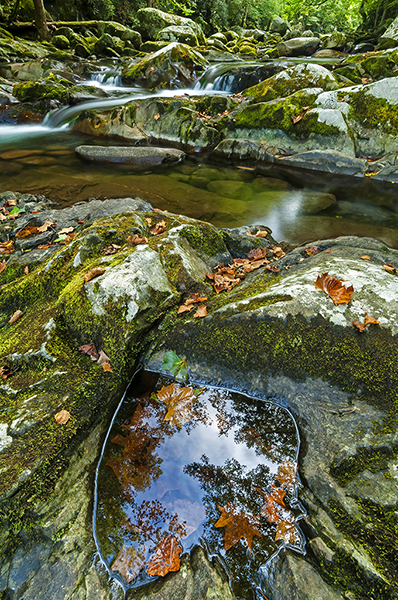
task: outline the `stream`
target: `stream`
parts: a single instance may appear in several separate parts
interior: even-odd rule
[[[272,228],[274,238],[300,244],[319,239],[345,235],[355,235],[379,238],[391,247],[398,247],[398,216],[391,208],[391,192],[368,182],[355,182],[355,187],[348,186],[339,181],[339,177],[313,178],[304,185],[300,179],[286,172],[260,165],[254,169],[238,165],[215,164],[202,155],[191,155],[181,164],[152,169],[138,169],[128,165],[101,165],[84,162],[76,156],[74,149],[80,144],[101,145],[129,145],[123,140],[96,138],[75,132],[71,128],[74,120],[81,111],[91,109],[107,109],[140,99],[157,96],[168,97],[175,95],[176,90],[163,90],[154,94],[142,89],[123,86],[117,66],[109,63],[96,66],[85,78],[77,78],[82,85],[89,83],[104,90],[109,97],[84,102],[75,106],[62,107],[49,113],[41,124],[0,125],[0,189],[44,195],[59,203],[61,207],[92,198],[131,197],[139,196],[159,208],[208,221],[217,226],[232,228],[246,225],[263,224]],[[264,63],[236,62],[211,65],[191,89],[178,90],[178,95],[230,94],[237,91],[235,71],[243,64],[253,68],[253,78],[260,79]],[[324,194],[333,193],[327,209],[320,209],[324,204]],[[285,61],[279,61],[281,70],[289,64]]]

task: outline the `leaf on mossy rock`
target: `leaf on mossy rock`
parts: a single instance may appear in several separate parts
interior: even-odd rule
[[[202,306],[199,306],[193,316],[195,318],[203,318],[207,316],[207,307],[204,305],[200,305]]]
[[[259,516],[249,513],[242,512],[235,503],[229,503],[224,507],[218,506],[221,512],[221,516],[215,525],[215,527],[226,527],[224,535],[224,547],[226,551],[234,545],[241,539],[245,539],[250,553],[254,535],[261,537],[263,537],[259,530],[260,524]]]
[[[5,269],[7,265],[7,262],[4,260],[0,262],[0,273],[2,273]]]
[[[141,237],[136,234],[135,234],[127,237],[127,243],[137,245],[143,245],[148,244],[148,238],[144,236],[145,237]]]
[[[395,275],[397,274],[397,270],[394,264],[391,263],[383,265],[383,268],[389,273]]]
[[[58,424],[63,425],[67,423],[71,417],[70,413],[66,410],[62,410],[56,414],[55,417],[54,417],[57,423]]]
[[[317,280],[315,282],[315,287],[325,292],[333,301],[336,306],[340,304],[347,303],[351,302],[351,294],[355,291],[352,285],[347,288],[343,285],[341,280],[335,278],[328,275],[328,273],[323,273],[322,276],[318,276]]]
[[[14,248],[14,243],[11,239],[11,241],[5,242],[0,242],[0,254],[6,254],[4,255],[10,254],[14,251],[15,247]]]
[[[99,354],[96,348],[94,343],[89,343],[91,344],[86,344],[79,347],[78,350],[82,353],[90,356],[93,361],[97,361],[99,357]]]
[[[193,407],[197,400],[197,396],[191,386],[183,387],[176,383],[173,383],[167,387],[163,386],[157,394],[158,401],[166,403],[168,410],[164,418],[165,421],[169,421],[171,425],[176,425],[180,427],[185,423],[192,420],[195,416],[195,413]]]
[[[12,324],[18,320],[23,314],[24,313],[20,310],[16,310],[11,317],[8,322],[10,324]]]
[[[137,552],[135,548],[124,545],[123,546],[111,566],[111,570],[119,572],[128,584],[129,583],[138,576],[141,570],[144,568],[145,564],[141,556]]]
[[[101,267],[96,267],[84,274],[84,278],[85,282],[87,282],[98,276],[102,275],[105,273],[105,269]]]
[[[179,556],[182,550],[176,538],[168,534],[160,543],[156,549],[155,553],[150,557],[147,568],[147,573],[152,576],[161,576],[163,577],[170,572],[174,572],[180,570],[180,558]]]
[[[353,325],[361,332],[363,332],[367,326],[367,325],[374,324],[379,324],[380,322],[373,317],[365,313],[365,316],[364,323],[358,322],[360,321],[354,322],[352,322],[352,326]]]
[[[158,235],[166,231],[167,227],[166,222],[163,220],[162,220],[151,226],[149,230],[152,236]]]
[[[0,368],[0,375],[2,379],[2,380],[6,380],[7,378],[13,374],[13,370],[7,366],[5,365],[1,367]]]

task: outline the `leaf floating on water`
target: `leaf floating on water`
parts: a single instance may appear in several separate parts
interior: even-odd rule
[[[365,317],[363,325],[361,322],[352,322],[352,326],[353,325],[361,332],[363,332],[367,326],[367,325],[374,324],[379,324],[380,322],[373,317],[365,313]]]
[[[174,351],[170,351],[165,354],[164,359],[162,364],[162,368],[166,369],[175,375],[175,377],[185,381],[188,379],[188,374],[187,363],[185,359],[181,358]]]
[[[240,511],[238,507],[235,503],[229,503],[224,507],[218,506],[221,512],[221,516],[215,525],[215,527],[226,527],[224,538],[224,547],[226,551],[234,545],[241,539],[245,539],[251,554],[252,539],[256,535],[262,538],[262,535],[259,530],[260,524],[260,520],[258,516],[253,514]]]
[[[180,568],[180,559],[179,555],[182,550],[177,540],[172,535],[167,535],[158,546],[154,554],[150,557],[147,568],[147,573],[152,576],[160,576],[164,577],[167,573],[178,571]]]
[[[129,547],[124,545],[111,565],[111,570],[119,572],[128,584],[137,576],[144,567],[144,562],[141,557],[137,552],[134,547]]]
[[[285,460],[283,464],[278,466],[278,470],[277,474],[275,478],[283,487],[289,489],[294,485],[296,479],[297,467],[296,463],[289,460]]]
[[[165,421],[169,421],[172,426],[175,425],[180,428],[184,423],[191,421],[195,417],[195,413],[193,407],[197,400],[197,396],[192,387],[181,387],[178,383],[173,383],[167,387],[163,386],[157,394],[158,401],[166,403],[168,410],[164,418]]]
[[[276,533],[275,537],[275,541],[281,540],[287,543],[293,544],[298,541],[294,522],[289,521],[284,519],[282,519],[277,525]]]
[[[67,423],[71,417],[70,413],[69,412],[65,410],[62,410],[56,414],[55,417],[54,417],[57,423],[58,424],[63,425]]]
[[[95,267],[90,271],[84,274],[85,283],[96,277],[104,274],[105,273],[105,269],[101,267]]]
[[[162,220],[151,226],[149,230],[152,235],[158,235],[166,231],[167,227],[166,222],[163,220]]]
[[[285,508],[285,505],[283,499],[286,493],[282,488],[277,488],[274,484],[271,487],[271,493],[265,492],[259,488],[255,487],[254,489],[262,495],[265,500],[265,503],[262,509],[261,514],[266,517],[268,522],[273,523],[279,522],[281,518],[280,509],[279,507]]]
[[[16,310],[11,317],[8,322],[10,324],[12,324],[18,320],[23,314],[24,313],[20,310]]]
[[[333,301],[336,306],[340,304],[347,303],[351,301],[351,294],[355,291],[352,285],[347,288],[343,285],[341,280],[335,278],[328,275],[328,273],[323,273],[322,276],[318,276],[317,280],[315,282],[315,287],[325,292]]]

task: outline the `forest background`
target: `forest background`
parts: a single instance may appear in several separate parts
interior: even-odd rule
[[[381,35],[398,14],[398,0],[305,0],[230,0],[44,0],[48,20],[113,20],[134,27],[137,10],[148,6],[193,19],[201,25],[206,35],[227,30],[234,26],[242,26],[248,28],[268,29],[273,18],[278,16],[287,20],[291,27],[322,33],[334,31],[356,32],[364,36],[372,37]],[[34,20],[34,0],[0,0],[0,17],[5,22]]]

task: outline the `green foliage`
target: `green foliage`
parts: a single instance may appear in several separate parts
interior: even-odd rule
[[[170,351],[165,354],[164,360],[162,364],[162,368],[166,369],[172,373],[176,378],[184,381],[188,381],[188,375],[187,364],[186,360],[181,358],[173,351]]]

